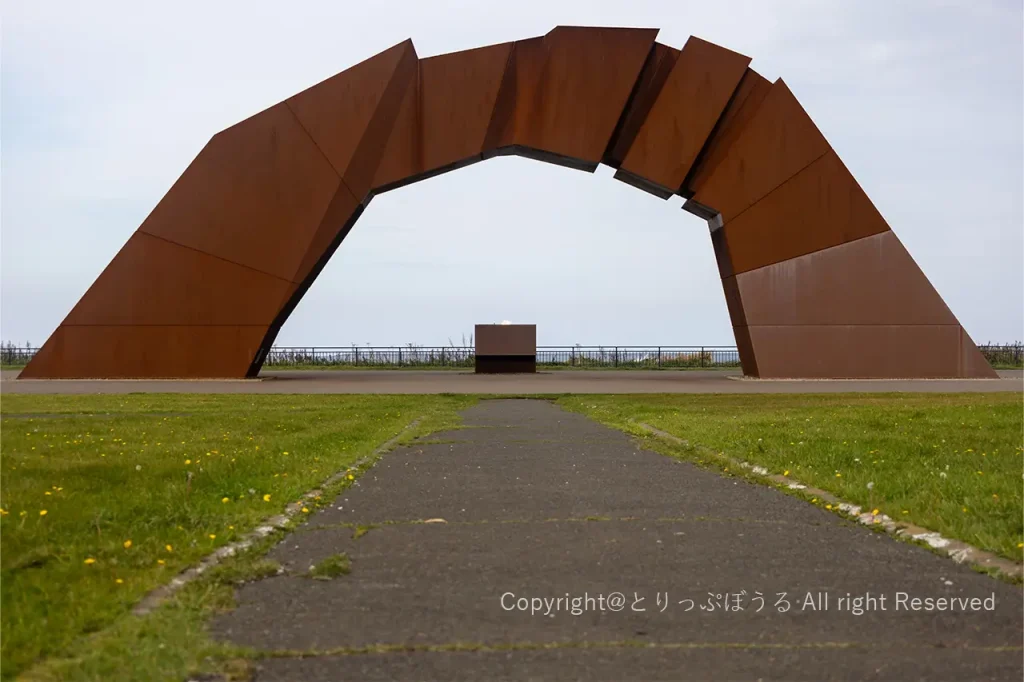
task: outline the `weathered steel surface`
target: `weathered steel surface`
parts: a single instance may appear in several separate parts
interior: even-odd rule
[[[622,163],[618,177],[625,173],[640,177],[671,194],[678,192],[686,177],[744,75],[750,58],[691,36],[675,61],[674,66]]]
[[[239,378],[245,376],[266,332],[266,325],[257,326],[63,325],[54,332],[20,376],[26,378]]]
[[[485,139],[512,47],[511,43],[420,59],[418,77],[406,90],[398,117],[373,184],[375,191],[381,191],[412,182],[440,171],[448,170],[481,160]]]
[[[602,162],[618,169],[629,150],[670,74],[680,53],[679,50],[655,42],[654,49],[650,52],[635,86],[634,91],[616,129]]]
[[[725,157],[703,184],[695,185],[694,201],[704,206],[713,207],[726,224],[830,150],[829,145],[781,78],[773,84],[760,106],[726,153]]]
[[[417,65],[416,53],[410,39],[287,99],[286,103],[338,175],[342,177],[353,195],[361,199],[369,188],[380,159],[379,147],[387,141],[407,87],[415,80]]]
[[[661,196],[684,195],[689,210],[707,219],[744,372],[763,377],[991,377],[995,374],[782,80],[771,83],[747,67],[749,58],[692,37],[681,51],[654,42],[655,29],[557,27],[545,36],[422,59],[407,40],[213,136],[21,374],[27,378],[254,377],[280,328],[375,194],[500,154],[517,154],[593,172],[600,161],[619,169],[618,178]],[[509,338],[515,327],[502,326],[505,342],[476,336],[495,368],[525,367]]]
[[[956,319],[892,231],[885,232],[743,273],[734,277],[747,325],[958,325]]]
[[[748,68],[708,142],[704,156],[698,166],[693,169],[683,190],[683,196],[691,196],[694,192],[694,187],[702,185],[725,157],[732,145],[758,110],[771,88],[772,83],[752,69]]]
[[[830,151],[803,169],[755,204],[724,225],[722,232],[735,274],[744,272],[808,254],[890,230],[887,224],[835,153]]]
[[[331,165],[285,104],[278,104],[214,136],[143,223],[138,231],[241,265],[284,279],[292,279],[309,243],[341,182]]]
[[[273,320],[284,301],[295,288],[294,283],[137,231],[97,279],[66,319],[67,325],[125,325],[238,326],[267,325]]]
[[[536,356],[536,325],[519,324],[511,325],[485,324],[477,324],[475,328],[474,338],[476,355],[513,356],[519,355],[528,356]]]
[[[758,375],[762,378],[937,378],[956,376],[962,371],[961,346],[961,331],[958,325],[803,325],[799,326],[759,326],[747,328],[756,356]]]

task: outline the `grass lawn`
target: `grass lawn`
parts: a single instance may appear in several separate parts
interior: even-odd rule
[[[369,454],[416,418],[424,417],[407,438],[457,423],[456,411],[470,404],[473,398],[437,396],[251,396],[180,395],[66,396],[4,395],[1,407],[3,440],[0,444],[0,583],[2,642],[0,661],[3,679],[10,679],[41,658],[68,654],[82,635],[106,628],[120,619],[119,628],[159,629],[167,614],[142,620],[122,618],[139,598],[215,548],[235,539],[331,475]],[[180,633],[160,630],[169,647],[181,639],[202,641],[196,607],[177,614],[193,626]],[[191,659],[183,654],[175,666],[166,660],[166,674],[182,679]],[[217,599],[200,599],[203,610],[217,604]],[[114,638],[109,646],[125,648],[126,641]],[[92,656],[103,649],[87,647],[81,654]],[[179,602],[198,599],[194,590]],[[129,658],[140,642],[125,649]]]
[[[131,616],[132,604],[217,547],[236,538],[337,471],[351,467],[418,417],[423,419],[404,439],[457,425],[457,412],[478,399],[471,396],[132,395],[56,396],[5,395],[0,410],[0,584],[3,679],[23,674],[30,680],[181,680],[195,671],[237,669],[243,677],[251,653],[208,639],[205,627],[210,614],[233,605],[235,581],[275,570],[261,555],[281,537],[280,532],[190,584],[148,617]],[[1022,412],[1020,394],[926,395],[730,395],[564,396],[559,404],[646,438],[635,422],[644,422],[688,440],[689,448],[651,439],[657,450],[710,465],[719,464],[717,452],[749,461],[900,519],[906,519],[1020,561],[1022,550]],[[320,577],[345,572],[343,556]]]
[[[740,395],[573,396],[560,399],[563,406],[644,438],[654,438],[634,424],[640,421],[687,440],[689,447],[659,442],[658,449],[705,464],[722,464],[713,456],[718,453],[760,465],[775,474],[784,474],[871,510],[875,508],[897,520],[906,520],[1020,562],[1024,529],[1024,501],[1022,497],[1022,422],[1024,415],[1020,394],[997,393],[993,394],[783,395],[764,396]]]

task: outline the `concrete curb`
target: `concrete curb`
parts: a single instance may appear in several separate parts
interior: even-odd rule
[[[418,417],[405,426],[395,435],[368,455],[360,459],[345,469],[335,473],[323,481],[318,487],[306,492],[298,502],[288,504],[283,512],[267,519],[240,539],[219,548],[204,558],[197,564],[182,571],[169,582],[151,591],[134,606],[131,613],[137,616],[144,616],[152,611],[184,587],[227,558],[247,549],[276,531],[288,529],[292,520],[301,513],[304,501],[311,500],[322,494],[322,490],[342,480],[353,470],[359,470],[373,464],[378,457],[391,449],[404,434],[419,425],[423,417]]]
[[[1007,578],[1019,580],[1024,576],[1024,565],[1017,563],[958,540],[947,538],[938,533],[910,523],[895,520],[884,514],[877,515],[863,511],[862,507],[844,501],[826,491],[805,485],[788,476],[769,473],[767,469],[724,455],[715,455],[721,460],[773,483],[807,496],[815,497],[862,524],[870,527],[879,526],[889,534],[902,539],[921,542],[945,554],[958,564],[966,563],[976,567],[994,571]],[[691,445],[688,441],[644,423],[632,422],[642,429],[667,441],[686,446]]]

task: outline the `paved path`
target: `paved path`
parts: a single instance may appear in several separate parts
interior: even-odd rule
[[[449,370],[422,371],[400,370],[348,370],[264,371],[259,380],[137,381],[102,380],[16,381],[17,371],[3,371],[2,393],[131,393],[135,392],[200,393],[293,393],[304,394],[327,393],[431,394],[446,393],[518,395],[530,394],[595,393],[832,393],[855,392],[987,392],[1024,390],[1024,374],[1019,370],[1000,371],[1001,378],[996,380],[855,380],[767,381],[744,379],[738,371],[646,371],[640,370],[552,371],[529,375],[477,375],[469,371]]]
[[[542,401],[507,400],[483,402],[464,413],[467,429],[432,436],[431,440],[388,454],[354,486],[271,552],[290,572],[240,588],[238,608],[213,622],[215,636],[281,655],[260,660],[257,681],[304,680],[744,680],[1021,680],[1022,590],[978,574],[916,546],[901,543],[769,488],[721,476],[639,448],[629,437]],[[897,591],[916,597],[995,597],[995,610],[956,614],[894,611]],[[593,600],[580,616],[559,610],[547,615],[504,609],[520,597],[619,596],[627,599],[621,612]],[[327,582],[301,576],[309,565],[339,551],[351,557],[351,573]],[[839,609],[838,599],[848,594],[884,596],[887,609],[856,615]],[[746,590],[744,612],[702,611],[710,593],[735,593]],[[829,611],[801,609],[808,592],[829,594]],[[346,524],[379,524],[356,540]],[[382,646],[405,647],[403,651],[357,653],[357,648]],[[766,600],[760,614],[751,598],[760,590]],[[776,612],[780,592],[789,602],[788,613]],[[633,612],[634,592],[644,600]]]

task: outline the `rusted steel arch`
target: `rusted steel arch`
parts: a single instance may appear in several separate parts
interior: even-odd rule
[[[278,331],[375,194],[498,155],[516,154],[591,172],[602,162],[617,169],[616,178],[663,198],[678,194],[687,199],[684,208],[707,219],[745,374],[763,377],[995,377],[977,348],[781,79],[772,83],[749,68],[750,58],[693,37],[679,50],[655,42],[656,29],[557,27],[545,36],[420,59],[410,41],[403,42],[215,135],[111,262],[22,373],[26,378],[121,377],[251,377],[257,374]]]

